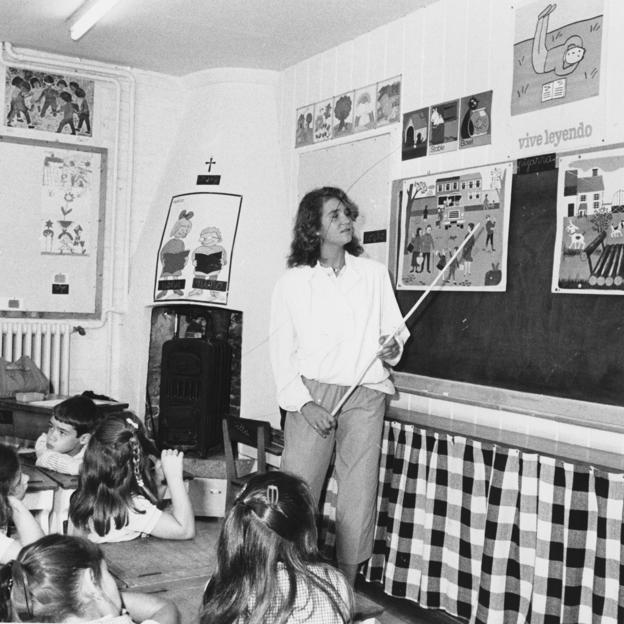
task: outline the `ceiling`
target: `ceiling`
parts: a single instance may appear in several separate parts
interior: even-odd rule
[[[80,40],[75,42],[70,39],[66,19],[82,4],[82,0],[0,0],[0,40],[9,42],[18,47],[23,47],[175,75],[183,75],[204,69],[220,67],[241,67],[280,70],[407,14],[437,0],[122,0]]]

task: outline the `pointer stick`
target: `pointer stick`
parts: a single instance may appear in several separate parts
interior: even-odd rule
[[[481,223],[477,223],[472,231],[466,237],[449,261],[423,293],[397,326],[386,338],[373,357],[361,373],[358,378],[341,399],[331,413],[332,417],[336,416],[357,387],[362,381],[368,371],[377,359],[380,351],[393,340],[395,336],[424,300],[444,274],[447,268],[459,255],[465,245],[471,237],[474,237]]]

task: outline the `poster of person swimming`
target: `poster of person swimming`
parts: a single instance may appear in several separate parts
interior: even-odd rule
[[[154,293],[154,301],[180,301],[227,305],[230,280],[230,267],[242,201],[242,195],[220,193],[188,193],[172,197],[157,257]]]
[[[426,289],[442,273],[434,288],[447,290],[506,291],[507,249],[511,192],[512,162],[496,164],[404,179],[400,212],[400,236],[398,250],[397,290]]]
[[[5,75],[5,125],[9,127],[91,137],[92,133],[94,102],[94,81],[71,74],[55,74],[8,66]]]
[[[517,115],[588,98],[599,94],[603,25],[603,0],[560,0],[556,3],[539,2],[516,9],[516,26],[513,51],[513,80],[511,102],[511,115]]]

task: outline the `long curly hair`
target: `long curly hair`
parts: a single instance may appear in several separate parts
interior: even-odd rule
[[[83,538],[52,533],[21,549],[17,559],[0,568],[0,617],[1,621],[38,622],[62,622],[71,617],[83,616],[87,599],[81,592],[81,579],[83,570],[92,570],[96,584],[101,581],[103,555],[98,546]]]
[[[307,485],[298,477],[279,471],[272,471],[251,478],[225,519],[218,542],[216,570],[204,593],[200,624],[230,624],[234,622],[283,624],[292,615],[299,591],[314,604],[320,601],[327,603],[335,616],[331,621],[350,622],[352,601],[345,599],[333,581],[339,574],[323,560],[318,550],[314,502]],[[284,574],[287,578],[287,590],[283,588]]]
[[[0,444],[0,527],[6,527],[11,518],[11,508],[8,501],[8,496],[12,493],[12,489],[20,472],[20,464],[18,456],[14,449],[6,445]]]
[[[143,425],[131,412],[120,412],[109,415],[97,425],[86,448],[78,480],[78,486],[70,501],[69,517],[74,526],[88,531],[89,519],[93,524],[93,530],[100,536],[106,535],[111,529],[111,521],[117,530],[127,525],[129,509],[136,510],[133,501],[133,496],[142,495],[153,503],[158,504],[156,487],[154,481],[149,456],[159,454],[154,443],[148,438]]]
[[[303,197],[299,205],[294,227],[290,253],[287,262],[288,267],[305,266],[315,266],[320,257],[322,239],[319,233],[320,229],[324,202],[330,199],[337,199],[344,205],[352,221],[357,219],[359,212],[357,205],[340,189],[335,187],[322,187],[309,192]],[[355,234],[349,243],[344,246],[345,251],[355,256],[359,256],[364,250]]]

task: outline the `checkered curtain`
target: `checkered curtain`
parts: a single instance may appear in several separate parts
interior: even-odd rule
[[[381,582],[387,593],[419,602],[423,607],[440,608],[475,623],[624,622],[624,519],[624,476],[498,446],[488,448],[466,438],[426,431],[403,423],[387,421],[384,429],[374,553],[365,571],[368,580]]]

